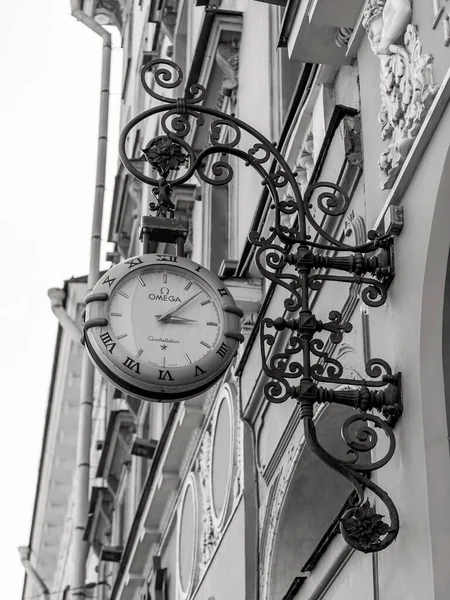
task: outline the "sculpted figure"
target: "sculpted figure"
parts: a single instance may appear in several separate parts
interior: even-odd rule
[[[412,13],[411,0],[372,0],[368,5],[365,11],[363,21],[363,25],[367,30],[372,49],[376,55],[396,53],[398,46],[394,45],[405,32]]]

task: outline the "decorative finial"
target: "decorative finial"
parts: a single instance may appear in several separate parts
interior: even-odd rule
[[[170,171],[177,171],[186,162],[188,157],[182,146],[167,136],[158,136],[150,141],[148,145],[142,150],[141,160],[146,161],[163,177],[165,178],[169,175]]]
[[[350,510],[348,514],[341,519],[341,526],[344,530],[346,535],[354,541],[360,548],[365,553],[372,551],[380,541],[380,538],[391,531],[391,527],[382,520],[382,516],[375,512],[368,499],[362,505]]]

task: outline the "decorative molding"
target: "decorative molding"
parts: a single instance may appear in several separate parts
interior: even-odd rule
[[[227,517],[231,493],[233,486],[233,472],[235,449],[235,424],[233,398],[229,384],[224,384],[220,391],[215,408],[215,413],[212,421],[211,440],[211,457],[209,465],[209,480],[212,516],[215,521],[217,529],[220,533],[222,529]],[[219,423],[219,416],[224,403],[228,412],[229,425],[228,452],[228,472],[220,474],[221,478],[226,480],[227,484],[224,494],[222,506],[217,513],[214,500],[213,476],[215,468],[214,461],[215,456],[214,449],[217,427]]]
[[[299,153],[299,157],[295,167],[295,172],[297,173],[298,183],[303,194],[308,186],[312,174],[314,169],[314,142],[312,129],[310,129],[306,135],[303,144]]]
[[[286,498],[287,493],[296,466],[305,446],[305,440],[302,432],[301,437],[294,435],[287,452],[286,460],[275,482],[275,491],[271,505],[265,510],[269,510],[269,515],[264,517],[265,523],[267,523],[265,537],[265,555],[261,554],[260,567],[260,591],[262,600],[272,600],[268,598],[269,588],[269,581],[273,551],[275,546],[275,540],[283,505]],[[319,407],[316,416],[323,411],[323,407]]]
[[[267,501],[264,508],[260,512],[260,551],[261,563],[260,565],[261,573],[263,572],[264,562],[265,554],[266,556],[269,529],[275,495],[277,490],[281,471],[278,471],[277,475],[269,489],[269,492],[267,497]]]
[[[198,427],[193,430],[191,435],[182,460],[179,470],[180,479],[183,480],[187,474],[190,465],[195,451],[198,445],[198,442],[201,434],[202,428]]]
[[[344,226],[344,233],[346,237],[354,236],[352,242],[355,246],[364,244],[367,240],[367,234],[365,221],[363,217],[359,215],[355,215],[353,209],[349,214],[345,221]]]
[[[220,385],[220,381],[211,388],[205,392],[206,396],[203,406],[203,410],[205,414],[207,416],[215,400]]]
[[[411,0],[401,0],[394,4],[393,0],[370,0],[364,12],[363,25],[367,31],[372,50],[381,60],[381,106],[379,116],[382,140],[388,142],[388,146],[381,154],[379,164],[381,171],[381,189],[391,189],[427,115],[429,109],[440,87],[433,83],[432,54],[422,54],[422,45],[416,25],[408,24],[411,14]],[[402,43],[396,43],[402,35]]]
[[[199,563],[200,577],[206,569],[213,554],[219,538],[219,533],[216,527],[212,514],[212,499],[210,493],[210,485],[209,485],[212,444],[211,428],[210,425],[204,434],[199,455],[197,460],[196,469],[199,473],[199,478],[202,501],[202,528],[200,538],[200,558]]]
[[[235,459],[235,476],[233,486],[233,499],[234,503],[233,506],[237,506],[244,488],[243,475],[244,471],[243,464],[243,422],[239,419],[235,419]]]
[[[336,30],[335,42],[337,47],[342,48],[347,47],[354,31],[353,28],[345,27],[341,27]]]
[[[266,467],[262,469],[262,476],[266,484],[269,484],[277,469],[301,420],[300,412],[300,406],[297,404],[290,418]],[[260,437],[258,437],[259,442]]]
[[[198,549],[198,522],[199,518],[198,509],[198,494],[195,475],[190,474],[187,479],[185,487],[182,493],[178,509],[177,530],[177,585],[179,598],[183,599],[188,597],[196,584],[196,574],[198,567],[197,555]],[[192,510],[193,534],[192,547],[182,547],[181,540],[185,502],[189,493],[191,494],[193,503]],[[182,562],[182,553],[184,553],[184,557],[190,559],[192,563],[190,567],[189,578],[184,588],[181,574]]]
[[[236,394],[232,385],[224,383],[216,395],[216,401],[212,412],[209,417],[209,422],[204,430],[200,445],[197,444],[198,452],[193,468],[196,478],[201,513],[199,528],[198,556],[199,578],[203,576],[222,538],[230,519],[241,499],[243,487],[243,468],[242,464],[243,456],[242,425],[236,417]],[[230,424],[230,456],[229,473],[223,475],[229,479],[224,501],[220,514],[216,515],[213,503],[212,478],[215,425],[223,401],[228,405]]]
[[[172,518],[174,509],[176,505],[178,498],[179,494],[179,490],[175,489],[168,494],[164,509],[161,516],[159,526],[158,528],[161,532],[166,530]]]

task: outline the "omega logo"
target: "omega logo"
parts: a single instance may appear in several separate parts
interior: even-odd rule
[[[177,296],[170,295],[170,291],[168,287],[162,287],[160,290],[160,294],[149,294],[149,299],[152,300],[161,300],[167,302],[167,301],[172,302],[181,302],[181,297]]]

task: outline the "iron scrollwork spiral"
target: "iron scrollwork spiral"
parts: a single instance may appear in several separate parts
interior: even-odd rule
[[[192,83],[182,97],[173,98],[173,89],[183,85],[184,75],[179,66],[167,59],[155,59],[143,66],[141,73],[142,86],[153,101],[160,102],[129,121],[121,134],[118,151],[123,164],[134,177],[154,188],[155,202],[149,207],[160,216],[173,216],[175,207],[171,201],[172,186],[187,182],[194,177],[213,187],[227,185],[233,178],[238,164],[255,169],[268,197],[267,212],[260,227],[250,232],[249,238],[259,272],[274,285],[283,287],[288,294],[284,301],[284,315],[276,319],[263,318],[260,327],[262,368],[267,377],[264,389],[267,400],[278,404],[292,398],[300,403],[306,442],[319,458],[350,481],[357,492],[357,502],[344,515],[341,522],[342,535],[351,546],[364,552],[378,551],[388,546],[397,535],[399,524],[396,508],[387,494],[368,477],[369,473],[387,464],[396,448],[391,426],[402,412],[399,377],[382,358],[369,360],[365,366],[365,374],[357,378],[345,377],[344,366],[336,356],[336,348],[353,327],[338,310],[329,311],[329,321],[320,321],[312,312],[312,294],[317,295],[329,281],[356,286],[361,300],[370,307],[378,307],[386,302],[388,288],[394,276],[392,235],[370,231],[364,243],[352,247],[335,234],[351,203],[351,196],[343,189],[333,182],[315,182],[307,188],[303,199],[294,173],[277,147],[258,131],[232,114],[226,114],[204,105],[205,87]],[[356,412],[342,425],[342,436],[349,449],[348,460],[342,460],[331,455],[318,441],[314,421],[314,404],[337,403],[354,408]],[[132,130],[150,118],[158,119],[160,135],[149,141],[141,150],[140,159],[147,162],[150,170],[144,173],[133,164],[137,157],[127,155],[128,138]],[[377,445],[378,434],[375,428],[386,433],[389,447],[384,457],[373,462],[360,459],[371,454]],[[209,128],[206,147],[195,151],[188,141],[193,131],[207,123]],[[366,489],[386,506],[390,523],[386,524],[365,497]],[[367,412],[380,411],[382,418]]]
[[[366,475],[387,464],[394,454],[396,444],[394,435],[391,429],[384,420],[374,415],[364,413],[353,415],[346,420],[342,427],[342,436],[349,449],[350,459],[346,461],[338,459],[328,453],[318,441],[313,420],[310,416],[304,419],[305,437],[308,445],[317,456],[334,470],[338,472],[351,482],[357,494],[356,501],[344,514],[341,519],[340,526],[342,536],[348,544],[356,549],[365,553],[381,551],[392,543],[396,537],[399,529],[399,516],[395,505],[387,493]],[[375,462],[363,464],[358,463],[362,454],[371,452],[376,446],[378,439],[378,435],[373,426],[377,427],[385,433],[388,439],[388,447],[383,457]],[[365,489],[367,489],[385,505],[389,516],[389,523],[384,522],[384,515],[377,513],[370,503],[369,499],[365,499]],[[359,426],[355,435],[350,435],[350,426],[356,422]],[[367,425],[370,421],[374,426]]]

